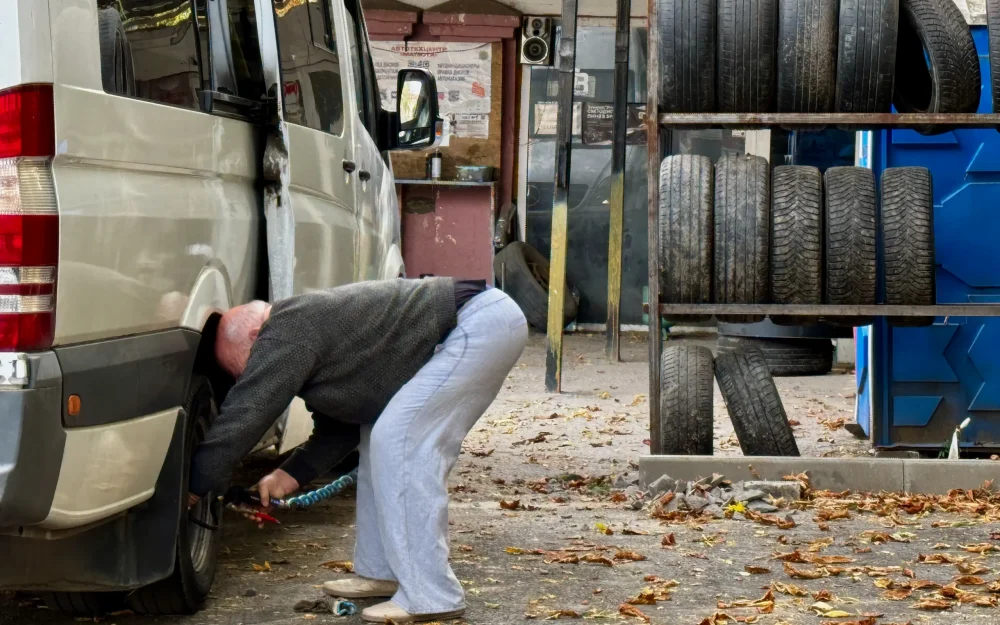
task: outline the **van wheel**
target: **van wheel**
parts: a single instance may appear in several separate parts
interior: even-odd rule
[[[174,571],[169,578],[132,592],[127,598],[128,605],[135,613],[154,615],[177,614],[192,614],[198,610],[210,591],[215,576],[217,555],[221,542],[221,525],[222,505],[212,494],[204,498],[182,518],[178,531]],[[185,452],[184,484],[189,480],[190,464],[196,446],[202,440],[218,413],[212,389],[206,378],[194,374],[191,379],[187,400],[184,407],[189,420]],[[191,518],[205,525],[219,525],[220,529],[213,531],[194,523]]]
[[[48,608],[64,614],[78,616],[99,616],[120,610],[124,604],[124,593],[118,592],[52,592],[40,595]]]

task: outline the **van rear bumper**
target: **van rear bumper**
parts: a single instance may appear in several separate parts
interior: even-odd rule
[[[23,356],[28,361],[29,379],[25,388],[0,387],[0,461],[0,527],[35,525],[45,520],[50,511],[61,467],[66,438],[62,423],[62,378],[57,358],[53,351]]]

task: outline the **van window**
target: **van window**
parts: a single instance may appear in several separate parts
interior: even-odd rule
[[[265,95],[265,84],[257,28],[256,11],[253,0],[228,0],[228,14],[223,24],[228,31],[228,36],[222,40],[229,40],[231,52],[226,69],[231,73],[229,83],[236,86],[233,94],[245,99],[257,102],[262,101]],[[221,4],[215,1],[211,4]],[[218,49],[213,49],[214,55]],[[218,73],[216,79],[221,79]]]
[[[352,70],[355,89],[355,97],[357,109],[361,120],[367,125],[368,117],[366,108],[365,87],[365,82],[362,67],[362,57],[358,42],[357,25],[353,16],[348,11],[347,16],[347,26],[352,64]]]
[[[197,30],[194,26],[191,0],[99,0],[98,7],[102,76],[106,92],[137,97],[192,109],[199,109],[198,92],[202,84],[201,61]]]
[[[335,30],[325,0],[273,0],[282,73],[285,118],[287,122],[338,135],[342,134],[344,127],[344,93]]]

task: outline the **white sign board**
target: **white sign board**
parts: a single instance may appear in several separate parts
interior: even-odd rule
[[[387,110],[395,110],[398,71],[412,67],[427,69],[435,76],[439,92],[440,115],[449,120],[452,136],[464,138],[488,138],[489,134],[492,91],[492,44],[427,42],[372,42],[372,51],[383,107]]]

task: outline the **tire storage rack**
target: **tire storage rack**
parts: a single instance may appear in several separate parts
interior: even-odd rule
[[[753,240],[769,236],[769,219],[745,225],[721,255],[704,215],[686,215],[672,207],[674,202],[692,207],[711,200],[711,163],[698,157],[680,157],[675,166],[691,181],[684,197],[669,185],[661,198],[661,175],[671,130],[763,130],[775,127],[798,130],[821,130],[830,126],[859,131],[910,129],[932,132],[962,128],[1000,128],[999,114],[906,112],[902,113],[674,112],[680,110],[758,110],[760,93],[744,86],[769,81],[752,62],[740,72],[718,73],[718,85],[743,85],[746,98],[729,98],[697,97],[713,90],[716,85],[701,85],[716,72],[716,55],[739,58],[759,42],[735,40],[730,47],[715,47],[715,35],[693,27],[682,14],[660,15],[670,0],[648,0],[648,103],[646,116],[649,166],[649,301],[658,303],[658,314],[649,314],[650,454],[711,455],[710,445],[687,433],[701,432],[710,439],[712,396],[711,376],[714,370],[727,401],[733,399],[730,412],[745,455],[798,455],[795,440],[785,431],[768,431],[772,423],[758,415],[766,413],[785,415],[762,353],[747,350],[722,354],[713,364],[710,350],[684,345],[662,351],[661,318],[686,320],[715,317],[724,322],[751,323],[769,317],[776,323],[794,323],[796,318],[839,320],[844,323],[888,316],[898,325],[924,325],[938,317],[1000,317],[1000,305],[893,305],[893,293],[886,293],[881,304],[713,303],[740,299],[760,302],[761,289],[773,303],[765,269],[770,251],[761,252]],[[805,98],[776,86],[770,100],[777,111],[888,109],[887,101],[874,102],[879,87],[873,84],[846,98],[835,90],[809,89]],[[661,294],[661,271],[681,271],[695,276],[693,258],[713,258],[717,277],[719,262],[740,274],[729,285],[705,276],[690,280],[690,288]],[[837,6],[831,2],[795,0],[801,11],[790,11],[778,21],[778,28],[813,29],[816,36],[836,31],[836,15],[810,14],[806,7]],[[778,65],[793,58],[795,75],[836,61],[837,41],[829,40],[830,54],[796,55],[777,47]],[[690,233],[686,253],[670,255],[667,234],[659,219],[664,210],[671,221],[686,219]],[[733,186],[753,187],[755,164],[737,158],[717,180],[733,179]],[[735,1],[677,0],[708,14],[720,17]],[[837,275],[848,301],[855,281],[866,277],[852,272],[852,259],[846,259]],[[881,255],[875,275],[898,268],[899,263],[922,263],[918,254],[895,258]],[[799,189],[837,187],[827,176],[827,180],[792,179],[784,182]],[[729,211],[736,200],[726,199],[715,188],[715,212]],[[660,58],[661,42],[681,42],[671,59]],[[865,55],[851,48],[844,65],[856,66]],[[899,92],[913,91],[907,87],[897,91],[896,110],[920,110],[900,99]],[[876,224],[892,217],[876,202]],[[827,279],[821,301],[831,301],[829,291],[836,281]],[[965,95],[935,91],[934,98],[951,97],[960,101]],[[770,189],[749,189],[743,196],[766,193],[770,204]],[[900,193],[913,187],[901,171]],[[914,44],[900,36],[899,54]],[[765,30],[752,29],[754,36],[775,36]],[[677,63],[704,71],[678,71]],[[817,284],[801,284],[802,289],[818,290]],[[661,102],[661,84],[670,99]],[[881,58],[879,64],[892,66],[892,59]],[[825,265],[837,265],[836,259],[827,258]],[[924,0],[912,0],[913,5],[928,5]],[[868,75],[883,77],[883,68]],[[892,185],[883,180],[882,192]],[[1000,44],[995,53],[1000,62]]]

